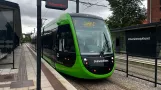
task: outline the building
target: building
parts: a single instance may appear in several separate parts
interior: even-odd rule
[[[161,20],[161,0],[148,0],[148,4],[147,2],[148,6],[147,11],[147,17],[148,23],[160,22]]]
[[[152,30],[157,31],[156,35],[157,37],[157,51],[158,49],[157,53],[160,55],[157,55],[161,57],[161,0],[146,0],[148,1],[147,8],[148,6],[147,13],[147,19],[142,22],[142,24],[133,26],[130,26],[122,28],[112,29],[111,31],[112,35],[113,43],[115,50],[115,52],[126,52],[127,49],[126,44],[127,43],[126,32],[130,30],[130,31],[139,30],[139,31]],[[137,32],[138,34],[138,36],[139,38],[139,34],[142,32]],[[136,50],[137,52],[137,49]]]
[[[116,29],[113,29],[111,30],[112,38],[113,39],[113,46],[114,46],[115,50],[116,53],[120,53],[120,52],[122,53],[123,52],[123,53],[126,52],[127,50],[133,50],[133,51],[136,51],[136,52],[140,50],[142,50],[142,52],[140,51],[140,53],[144,53],[144,52],[147,52],[146,55],[147,53],[153,52],[151,55],[153,54],[154,55],[156,53],[157,57],[160,57],[161,58],[161,22],[156,22],[156,23],[149,23],[149,24],[140,24],[140,25],[136,25],[136,26],[129,26],[129,27],[124,27],[124,28],[116,28]],[[145,38],[145,37],[150,37],[150,40],[137,40],[138,38]],[[134,40],[130,40],[133,41],[133,43],[130,42],[130,43],[129,43],[129,39],[128,38],[130,36],[130,38],[134,38]],[[145,48],[147,48],[148,46],[155,45],[155,46],[152,47],[149,47],[149,49],[145,49]],[[156,52],[153,52],[154,49],[153,50],[149,50],[153,48],[156,48]],[[130,47],[127,47],[127,44],[129,44]],[[149,44],[153,42],[153,44]],[[129,31],[131,34],[129,34]],[[136,47],[136,48],[133,48],[133,47]],[[145,49],[143,52],[143,49]],[[136,37],[137,39],[135,39]],[[141,56],[142,54],[140,54]],[[140,48],[140,47],[142,47]],[[149,51],[151,51],[149,52]],[[129,35],[128,34],[129,34]],[[133,36],[134,35],[134,36]],[[128,42],[127,41],[128,41]],[[135,42],[135,43],[134,43]],[[140,46],[139,46],[140,45]],[[155,46],[156,46],[156,47]],[[139,54],[139,53],[138,53]],[[150,55],[149,56],[150,56]],[[154,56],[153,56],[154,57]]]

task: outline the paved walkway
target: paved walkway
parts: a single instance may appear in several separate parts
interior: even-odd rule
[[[18,69],[10,69],[13,67],[8,66],[8,67],[6,66],[1,66],[0,69],[0,90],[35,90],[36,88],[36,62],[34,58],[31,54],[27,47],[24,45],[22,46],[21,46],[16,50],[14,51],[16,52],[15,55],[16,55],[15,58],[16,58],[15,61],[16,66],[19,65]],[[47,78],[44,74],[45,73],[41,72],[41,83],[42,81],[41,88],[43,90],[54,90]],[[6,60],[10,61],[8,60],[12,61],[11,59],[12,55],[8,56],[8,59],[6,59]],[[3,69],[1,68],[3,67]],[[4,68],[5,67],[5,70]]]
[[[141,63],[151,65],[155,65],[155,59],[151,59],[147,58],[137,57],[129,56],[129,61]],[[116,58],[119,59],[123,60],[127,60],[126,57],[126,55],[124,54],[116,54]],[[158,59],[158,66],[161,67],[161,59]]]
[[[8,54],[4,53],[1,53],[0,51],[0,60],[6,56]]]
[[[51,66],[44,60],[46,59],[41,59],[42,64],[41,62],[42,70],[49,81],[51,83],[52,87],[54,87],[55,90],[78,90],[70,83],[62,76],[60,75],[62,74],[60,74]],[[31,44],[27,43],[29,44],[25,44],[29,47],[29,51],[30,50],[32,54],[36,61],[36,52],[34,52],[34,48]]]
[[[18,47],[14,50],[14,60],[15,60],[14,64],[14,68],[18,68],[19,66],[19,65],[21,54],[22,47],[20,46]],[[5,54],[1,55],[4,57],[5,56],[7,57],[0,60],[0,64],[13,63],[13,52],[10,54]],[[6,65],[0,65],[0,69],[13,68],[13,64],[8,64]],[[1,53],[0,52],[0,54],[1,54]]]

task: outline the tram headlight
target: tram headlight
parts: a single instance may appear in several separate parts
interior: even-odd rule
[[[96,72],[95,68],[94,71],[95,72]]]
[[[84,59],[85,63],[87,60],[85,57]]]
[[[88,62],[85,62],[86,65],[88,65]]]
[[[112,62],[113,64],[113,59]]]
[[[114,57],[111,57],[111,62],[114,63]]]

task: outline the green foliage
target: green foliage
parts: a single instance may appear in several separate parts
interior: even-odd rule
[[[144,0],[106,0],[109,1],[109,4],[111,8],[110,9],[112,12],[113,10],[112,14],[113,15],[109,17],[106,21],[106,22],[109,26],[111,28],[117,28],[129,26],[133,25],[142,24],[142,23],[146,18],[146,9],[139,6],[143,5],[142,4],[142,1]]]
[[[21,41],[23,43],[27,42],[31,42],[31,37],[28,35],[26,35],[24,39],[23,37]]]

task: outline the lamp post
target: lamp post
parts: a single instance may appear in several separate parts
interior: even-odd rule
[[[37,0],[37,90],[41,90],[41,0]]]

